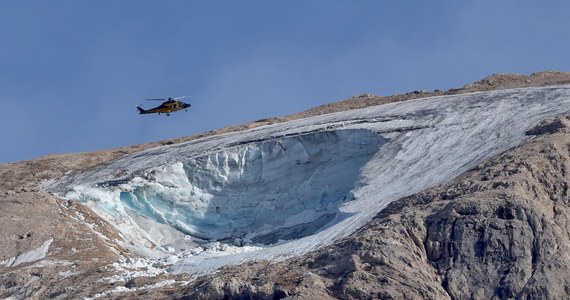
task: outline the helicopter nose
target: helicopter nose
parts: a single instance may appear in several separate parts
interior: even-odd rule
[[[192,107],[191,106],[191,104],[184,104],[184,108]]]

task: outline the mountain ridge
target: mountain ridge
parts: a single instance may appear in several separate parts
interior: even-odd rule
[[[424,98],[494,90],[566,84],[570,84],[570,72],[556,71],[540,71],[529,75],[517,74],[494,74],[470,84],[466,84],[462,87],[445,90],[437,89],[433,91],[417,90],[408,93],[385,96],[379,96],[372,94],[364,94],[318,106],[304,111],[289,115],[277,117],[266,118],[239,125],[232,125],[189,136],[136,145],[119,147],[111,149],[91,151],[86,153],[109,155],[109,160],[131,153],[154,147],[190,141],[214,135],[245,130],[261,126],[330,113],[410,100]],[[67,154],[52,154],[44,157],[48,158],[53,156],[81,154],[82,153],[69,153]]]

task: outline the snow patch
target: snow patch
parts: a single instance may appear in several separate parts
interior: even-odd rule
[[[0,265],[3,265],[7,267],[12,267],[17,266],[21,264],[33,262],[41,259],[45,257],[48,252],[50,246],[53,241],[53,237],[44,242],[41,246],[35,249],[26,252],[14,257],[4,260],[0,261]]]
[[[65,278],[79,274],[78,272],[74,272],[74,271],[69,270],[67,271],[57,273],[63,278]]]

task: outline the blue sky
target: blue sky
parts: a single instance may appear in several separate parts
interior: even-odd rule
[[[364,93],[387,95],[421,89],[431,90],[459,87],[494,73],[530,73],[545,70],[570,71],[570,27],[568,23],[569,1],[324,1],[146,1],[136,0],[108,1],[42,1],[0,0],[0,100],[2,107],[0,122],[0,162],[11,162],[51,154],[99,150],[184,136],[269,117],[285,115]],[[134,105],[141,104],[147,108],[154,105],[143,99],[190,95],[191,110],[169,116],[137,115]]]

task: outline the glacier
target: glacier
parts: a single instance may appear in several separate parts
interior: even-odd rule
[[[125,240],[125,246],[141,255],[166,260],[170,271],[196,273],[207,272],[226,264],[235,264],[254,259],[278,260],[310,251],[331,243],[354,232],[365,224],[391,202],[454,178],[487,159],[533,137],[525,133],[540,121],[570,111],[570,86],[551,86],[475,93],[420,99],[318,116],[259,127],[244,131],[208,137],[184,143],[158,147],[126,156],[89,171],[71,174],[45,182],[44,188],[62,198],[79,200],[115,226]]]

